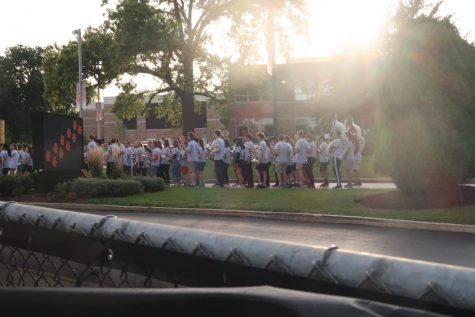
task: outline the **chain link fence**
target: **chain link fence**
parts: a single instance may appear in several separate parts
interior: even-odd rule
[[[297,245],[156,224],[121,220],[113,216],[100,216],[17,204],[0,202],[0,287],[72,287],[145,288],[163,289],[191,287],[234,287],[266,285],[306,291],[371,299],[405,306],[429,308],[439,312],[475,312],[475,270],[464,268],[346,251],[334,246],[326,248]]]

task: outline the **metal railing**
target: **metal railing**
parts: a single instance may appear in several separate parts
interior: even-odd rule
[[[294,244],[157,224],[124,220],[111,216],[102,216],[30,206],[10,202],[0,204],[0,286],[17,287],[149,287],[153,288],[246,286],[265,285],[315,292],[365,298],[414,307],[428,307],[437,312],[475,311],[475,270],[467,268],[343,250],[333,245],[329,248]]]

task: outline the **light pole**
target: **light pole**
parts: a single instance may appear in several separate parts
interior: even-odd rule
[[[98,60],[97,67],[97,96],[96,113],[97,133],[97,135],[96,133],[98,139],[101,139],[101,128],[102,112],[100,98],[100,76],[102,68],[102,62]]]
[[[83,103],[82,105],[83,97],[83,91],[82,70],[82,42],[81,29],[77,29],[72,32],[73,34],[77,36],[78,48],[78,68],[79,88],[79,99],[80,113],[80,117],[83,118]]]

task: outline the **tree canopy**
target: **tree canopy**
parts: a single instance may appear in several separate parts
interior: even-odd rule
[[[47,47],[43,64],[44,73],[45,99],[54,109],[61,109],[68,108],[68,111],[74,111],[72,105],[75,105],[76,91],[76,84],[78,81],[78,44],[75,40],[65,45],[61,46],[56,45]],[[117,77],[118,71],[115,61],[115,55],[114,42],[111,36],[105,32],[103,28],[92,29],[88,28],[85,33],[82,47],[83,69],[83,78],[91,82],[86,88],[87,101],[90,102],[95,94],[95,88],[103,89]]]
[[[44,49],[38,47],[34,48],[18,45],[7,49],[5,55],[0,57],[0,118],[5,120],[6,124],[6,136],[7,140],[18,142],[29,142],[31,139],[31,122],[30,113],[36,111],[46,111],[51,110],[42,98],[43,90],[43,77],[41,69],[44,53]]]
[[[212,102],[220,104],[226,91],[226,73],[230,57],[215,53],[210,49],[216,44],[217,38],[227,40],[228,47],[235,47],[241,60],[252,58],[263,40],[266,28],[268,10],[274,10],[277,20],[277,30],[280,35],[281,43],[285,46],[285,29],[301,27],[304,20],[304,0],[286,0],[262,1],[204,0],[200,1],[168,0],[155,1],[147,0],[121,0],[115,9],[110,11],[105,27],[115,40],[119,74],[146,75],[156,80],[157,86],[153,89],[146,91],[140,91],[131,83],[126,83],[123,94],[119,97],[114,106],[114,112],[121,118],[133,117],[137,111],[147,114],[154,114],[171,119],[178,124],[182,124],[184,133],[194,129],[195,96],[205,96]],[[141,106],[144,96],[148,96],[148,102]]]

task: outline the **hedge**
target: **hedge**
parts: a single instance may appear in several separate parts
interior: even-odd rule
[[[72,181],[70,191],[76,193],[78,198],[87,197],[96,197],[119,196],[125,196],[137,194],[143,191],[142,185],[138,182],[133,180],[115,180],[105,179],[83,178],[79,178]]]
[[[7,197],[15,196],[25,194],[31,191],[34,187],[34,182],[32,178],[28,176],[14,176],[9,175],[5,176],[0,176],[0,196]]]
[[[156,192],[165,190],[165,183],[163,179],[159,177],[136,177],[132,178],[134,181],[138,181],[142,186],[144,191],[147,192]]]

